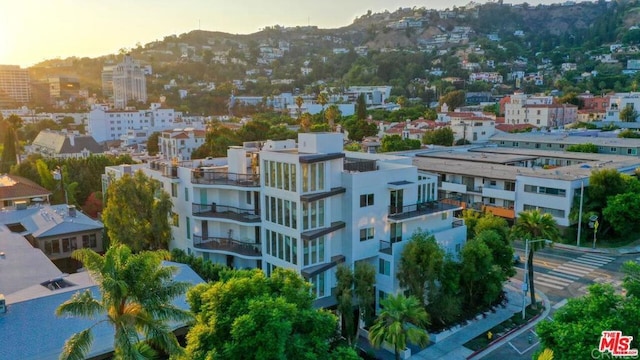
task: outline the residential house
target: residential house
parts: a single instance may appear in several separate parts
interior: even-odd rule
[[[47,130],[41,130],[32,143],[28,148],[30,153],[40,154],[44,157],[57,158],[86,158],[93,154],[102,154],[104,151],[104,147],[97,143],[93,137],[88,135],[81,135],[76,131],[71,132]]]
[[[2,209],[13,209],[17,206],[27,206],[33,203],[49,202],[49,198],[52,193],[36,183],[26,178],[14,175],[6,174],[2,174],[0,177],[0,200]]]

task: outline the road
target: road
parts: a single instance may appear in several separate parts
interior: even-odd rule
[[[536,252],[534,256],[534,285],[536,289],[545,293],[550,300],[552,309],[548,317],[552,320],[554,312],[563,306],[569,298],[578,297],[587,293],[587,287],[595,282],[612,284],[618,291],[622,290],[621,286],[623,274],[619,272],[620,266],[626,261],[631,260],[640,261],[639,254],[619,256],[601,254],[576,252],[554,248],[546,248]],[[499,347],[483,358],[492,360],[513,359],[525,359],[530,360],[540,345],[533,328],[505,344]],[[524,263],[517,265],[517,274],[514,278],[522,280],[524,271]],[[525,262],[524,247],[516,244],[515,250]]]

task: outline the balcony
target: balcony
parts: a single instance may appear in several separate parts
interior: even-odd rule
[[[203,217],[218,218],[234,220],[241,222],[256,223],[261,222],[260,213],[254,209],[244,209],[230,206],[220,205],[215,203],[207,204],[198,204],[194,203],[192,206],[192,213],[194,216]]]
[[[193,184],[212,185],[222,185],[248,187],[260,187],[260,176],[257,174],[247,174],[229,173],[229,172],[217,169],[215,170],[203,168],[200,168],[191,170],[191,181]]]
[[[199,235],[193,235],[193,244],[195,248],[207,250],[222,251],[229,252],[248,257],[261,257],[261,244],[250,243],[232,239],[233,238],[209,237],[203,237]]]
[[[494,215],[509,219],[515,219],[515,210],[512,208],[507,208],[495,206],[488,205],[484,205],[486,206],[483,206],[483,211],[492,213]]]
[[[319,264],[308,267],[301,270],[301,274],[306,280],[312,277],[328,270],[342,263],[346,260],[344,255],[336,255],[331,257],[330,262],[326,263]]]
[[[460,208],[460,205],[452,204],[447,201],[432,201],[399,207],[395,206],[389,206],[389,219],[394,220],[404,220],[415,217],[443,211],[454,210]]]
[[[392,244],[390,241],[380,240],[380,245],[379,252],[386,253],[384,254],[392,255]]]

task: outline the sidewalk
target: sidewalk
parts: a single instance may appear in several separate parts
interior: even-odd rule
[[[489,312],[485,318],[476,321],[464,327],[454,334],[439,342],[421,351],[410,358],[415,360],[438,359],[446,359],[459,360],[471,358],[478,359],[492,351],[491,348],[498,344],[501,344],[504,339],[501,338],[494,341],[490,347],[478,353],[464,347],[465,343],[478,336],[487,333],[490,329],[512,317],[514,313],[521,312],[522,308],[523,295],[521,289],[521,281],[513,280],[504,287],[508,301],[506,308],[498,308],[495,313]],[[545,312],[533,321],[524,326],[514,333],[507,335],[507,337],[516,336],[532,327],[547,315],[550,308],[549,302],[547,298],[543,293],[537,292],[538,296],[542,298],[545,306]],[[527,297],[527,304],[531,301]]]
[[[599,248],[597,247],[594,249],[590,247],[571,245],[554,242],[553,247],[556,248],[574,251],[580,252],[593,253],[607,254],[612,255],[620,255],[633,254],[640,253],[640,245],[638,241],[637,241],[625,247],[611,248]]]

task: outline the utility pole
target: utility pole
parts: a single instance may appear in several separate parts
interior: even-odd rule
[[[583,206],[584,185],[584,180],[581,180],[581,192],[579,210],[578,228],[577,235],[577,246],[580,247],[581,233],[582,214]]]

